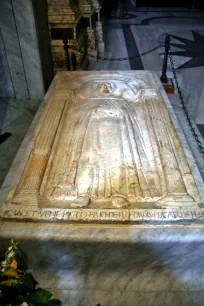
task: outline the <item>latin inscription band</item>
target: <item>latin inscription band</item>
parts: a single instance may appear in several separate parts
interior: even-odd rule
[[[49,220],[76,221],[118,221],[122,222],[129,221],[140,221],[151,220],[160,221],[165,220],[167,221],[185,219],[183,220],[194,219],[199,219],[203,217],[202,210],[183,210],[179,211],[175,210],[151,210],[147,211],[143,210],[140,211],[136,210],[107,210],[109,211],[101,210],[85,210],[81,209],[77,210],[73,209],[65,210],[58,210],[56,209],[50,210],[47,209],[37,210],[13,209],[3,210],[1,217],[4,219],[20,219]]]

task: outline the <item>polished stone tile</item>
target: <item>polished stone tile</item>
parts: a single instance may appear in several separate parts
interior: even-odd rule
[[[204,90],[199,88],[199,96],[195,98],[199,99],[198,100],[197,106],[195,112],[195,123],[200,125],[204,124]]]
[[[41,100],[26,100],[6,99],[0,99],[0,129],[2,129],[6,127],[6,126],[10,124],[23,114],[26,118],[27,116],[29,120],[32,120],[35,113],[39,105],[40,101]]]
[[[13,106],[8,106],[6,107],[1,109],[0,116],[0,129],[2,129],[8,125],[20,116],[22,113],[21,111],[17,109],[12,107]]]
[[[131,70],[142,70],[144,69],[142,61],[140,56],[139,55],[139,51],[132,31],[131,26],[127,25],[123,25],[123,27],[122,27],[125,38],[128,54],[129,57],[134,56],[136,56],[136,58],[132,58],[130,61],[130,66]]]
[[[164,14],[164,16],[153,18],[152,17],[150,21],[149,19],[149,25],[159,24],[161,25],[166,24],[171,25],[178,24],[182,26],[183,25],[185,26],[186,24],[189,28],[192,26],[199,26],[204,25],[204,19],[197,16],[196,17],[184,16],[165,16]]]
[[[134,34],[135,40],[137,42],[141,40],[147,40],[151,41],[151,40],[155,41],[157,40],[159,36],[163,34],[163,30],[160,26],[154,25],[156,26],[146,26],[134,25],[135,24],[131,25],[131,28]]]
[[[204,140],[204,124],[197,124],[197,126]]]
[[[190,148],[203,179],[204,181],[204,161],[203,156],[199,150],[198,144],[196,142],[187,120],[182,107],[180,105],[180,101],[178,97],[178,96],[173,95],[169,95],[169,98],[172,103],[173,106],[179,122],[182,128],[183,132],[186,137],[186,140]],[[193,126],[203,147],[204,147],[204,140],[201,135],[198,128],[197,128],[195,124]]]
[[[2,131],[2,133],[7,132],[8,132],[12,134],[5,142],[0,145],[0,156],[1,154],[0,163],[0,186],[2,185],[5,178],[19,149],[25,135],[28,129],[31,122],[27,117],[21,114],[12,122],[12,123],[7,125]]]
[[[143,56],[142,59],[143,66],[145,70],[156,71],[158,72],[162,70],[163,59],[162,58],[159,53],[159,52],[163,52],[163,48],[161,48],[159,49],[154,51],[149,54]],[[140,54],[152,49],[159,45],[156,41],[148,40],[138,40],[137,43],[138,49]],[[135,33],[134,31],[133,33]]]
[[[194,68],[182,70],[179,70],[177,73],[179,83],[185,103],[189,110],[192,118],[196,123],[200,123],[200,124],[204,123],[204,119],[202,117],[202,111],[204,103],[203,96],[203,89],[201,84],[202,74],[202,67],[197,67],[199,68]]]

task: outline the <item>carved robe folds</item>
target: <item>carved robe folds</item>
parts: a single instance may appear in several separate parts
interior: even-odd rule
[[[153,76],[148,72],[88,72],[77,72],[75,73],[62,73],[58,79],[57,84],[51,98],[49,99],[41,121],[41,126],[35,136],[34,146],[19,183],[10,201],[19,204],[37,205],[42,207],[69,208],[110,208],[165,207],[196,204],[200,202],[199,193],[182,147],[162,96]]]

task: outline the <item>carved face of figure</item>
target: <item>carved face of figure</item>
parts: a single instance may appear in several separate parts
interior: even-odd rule
[[[107,82],[103,83],[98,85],[98,90],[99,88],[100,93],[105,94],[110,94],[112,91],[112,87],[111,83]]]

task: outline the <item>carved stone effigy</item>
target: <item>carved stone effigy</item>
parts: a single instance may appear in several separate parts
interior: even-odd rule
[[[199,212],[199,205],[204,201],[200,189],[199,172],[195,165],[191,167],[185,155],[191,152],[185,151],[177,132],[179,129],[168,99],[155,76],[149,72],[133,72],[91,72],[59,73],[56,77],[48,95],[47,104],[36,129],[26,163],[21,168],[20,174],[11,187],[3,208],[3,217],[10,218],[18,218],[85,221],[137,221],[139,214],[149,212],[149,217],[153,211],[156,215],[173,209],[195,211]],[[18,216],[11,214],[17,208],[28,213]],[[171,214],[164,218],[171,219]]]

